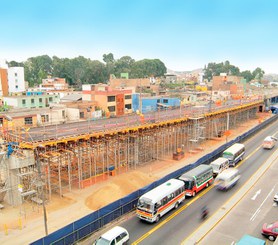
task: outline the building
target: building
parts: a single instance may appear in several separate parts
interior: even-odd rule
[[[40,95],[35,95],[29,96],[25,95],[17,96],[13,96],[3,97],[3,102],[10,106],[12,106],[18,108],[43,108],[48,107],[51,105],[49,104],[54,104],[59,102],[59,96],[57,95],[53,95],[44,94]]]
[[[1,98],[3,96],[8,96],[8,70],[4,68],[0,68],[0,94]]]
[[[172,108],[179,107],[181,102],[180,99],[176,98],[162,97],[144,97],[140,98],[140,94],[133,94],[132,97],[132,101],[133,111],[135,112],[139,111],[143,113],[143,114],[149,112],[153,111],[157,111],[161,109],[168,109]],[[141,109],[142,106],[142,111]]]
[[[26,91],[24,75],[24,68],[22,67],[12,67],[8,68],[8,90],[10,94],[16,94],[21,93]]]
[[[54,90],[59,91],[68,90],[69,88],[68,84],[67,84],[65,79],[63,78],[53,78],[50,76],[49,75],[47,79],[42,79],[42,84],[39,85],[39,89],[42,91],[52,91]]]
[[[120,116],[132,112],[132,90],[120,89],[114,89],[111,87],[105,84],[85,84],[87,85],[82,85],[82,100],[85,101],[93,101],[97,102],[97,106],[101,108],[103,110],[107,112],[112,116]]]
[[[219,75],[221,76],[213,76],[212,83],[212,90],[215,91],[230,91],[230,93],[232,97],[236,97],[240,96],[240,97],[244,95],[244,81],[243,77],[237,76],[231,76],[227,75],[224,73],[223,73]]]

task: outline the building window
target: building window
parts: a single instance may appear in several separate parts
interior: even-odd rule
[[[25,125],[33,125],[32,117],[25,117],[24,120],[25,121]]]
[[[53,98],[51,97],[49,97],[49,102],[52,102],[53,100]]]
[[[39,102],[42,103],[42,98],[39,98]]]
[[[34,99],[31,99],[31,103],[34,104]]]
[[[63,110],[62,113],[62,117],[65,118],[65,110]]]
[[[132,108],[131,104],[126,104],[125,107],[127,109],[131,109]]]
[[[26,100],[24,99],[22,99],[22,104],[25,105],[26,105]]]
[[[116,101],[116,97],[114,96],[108,96],[108,102],[115,102]]]
[[[115,106],[109,106],[108,108],[109,112],[115,112],[116,109]]]
[[[15,88],[18,89],[18,85],[16,85]]]
[[[15,73],[15,77],[19,76],[17,75],[19,74]]]
[[[80,112],[80,118],[84,118],[84,112]]]
[[[125,95],[125,99],[131,99],[131,95]]]
[[[49,122],[49,115],[42,115],[41,117],[42,119],[43,124],[45,122]]]

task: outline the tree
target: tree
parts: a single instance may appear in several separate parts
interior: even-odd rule
[[[136,61],[133,65],[131,71],[131,77],[134,78],[141,78],[153,76],[156,77],[162,76],[166,73],[167,69],[163,62],[162,62],[158,59],[143,59],[145,60]]]
[[[257,67],[252,73],[253,77],[260,81],[261,81],[262,78],[265,73],[261,68]]]
[[[106,64],[106,72],[107,80],[109,80],[109,76],[112,74],[114,74],[114,64],[115,62],[114,55],[111,53],[107,54],[104,54],[103,56],[103,60]]]
[[[240,75],[245,78],[247,82],[249,82],[254,78],[252,74],[249,70],[248,70],[241,72],[241,74]]]
[[[116,77],[119,77],[121,73],[131,73],[131,69],[133,65],[135,62],[136,61],[129,56],[124,56],[117,60],[116,61],[114,67],[114,73]]]
[[[210,80],[208,81],[212,80],[213,75],[214,76],[218,76],[222,73],[226,73],[228,75],[240,76],[240,69],[237,67],[233,65],[231,65],[229,61],[225,61],[223,64],[223,62],[216,64],[218,63],[210,63],[206,66],[204,68],[204,78]]]

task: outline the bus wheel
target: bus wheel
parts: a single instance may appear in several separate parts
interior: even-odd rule
[[[178,201],[175,205],[175,209],[177,209],[179,205]]]
[[[160,219],[160,215],[157,215],[155,222],[157,223]]]
[[[194,198],[196,194],[195,190],[192,194],[192,195]]]

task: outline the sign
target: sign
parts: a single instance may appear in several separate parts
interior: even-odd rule
[[[23,185],[19,184],[18,185],[18,191],[22,193],[23,191]]]

